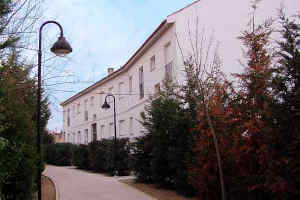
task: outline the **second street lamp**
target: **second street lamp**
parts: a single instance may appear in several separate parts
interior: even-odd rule
[[[38,193],[38,200],[41,200],[41,126],[40,122],[41,120],[41,69],[42,49],[42,33],[43,27],[47,24],[51,24],[49,23],[55,24],[59,27],[60,31],[60,36],[57,41],[57,43],[56,41],[50,50],[58,56],[63,56],[67,54],[72,52],[72,49],[70,45],[65,39],[63,35],[63,31],[62,27],[58,22],[54,21],[47,21],[41,25],[39,32],[39,39],[38,60],[38,77],[37,98],[37,153],[39,158],[38,165],[38,175],[37,179]]]
[[[102,109],[105,109],[106,110],[110,108],[110,106],[107,101],[107,97],[111,97],[113,98],[114,106],[114,155],[113,153],[114,159],[113,157],[114,165],[114,171],[113,173],[117,172],[116,165],[116,161],[117,145],[116,147],[117,142],[116,129],[116,109],[115,98],[113,94],[109,94],[105,97],[105,101],[103,105],[102,104]]]

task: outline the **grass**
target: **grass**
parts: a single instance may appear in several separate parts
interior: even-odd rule
[[[146,193],[155,198],[158,200],[196,200],[196,198],[190,198],[184,197],[178,194],[174,191],[165,189],[161,189],[157,188],[153,185],[141,183],[135,182],[137,181],[130,179],[126,179],[128,180],[120,180],[120,181],[133,187],[141,191]]]
[[[42,176],[42,199],[45,200],[56,200],[56,192],[54,183],[47,177],[46,176]]]

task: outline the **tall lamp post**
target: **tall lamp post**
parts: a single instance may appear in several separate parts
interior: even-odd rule
[[[41,72],[42,46],[42,30],[45,25],[50,23],[55,24],[59,27],[60,31],[60,36],[56,42],[54,44],[51,49],[52,52],[58,56],[63,56],[67,54],[72,52],[72,49],[70,45],[65,39],[63,35],[63,31],[62,27],[58,22],[54,21],[46,21],[46,22],[42,24],[39,30],[39,39],[38,60],[38,78],[37,99],[37,153],[39,157],[38,162],[38,175],[37,179],[38,191],[38,200],[41,200],[41,129],[40,125],[41,119]]]
[[[110,108],[110,106],[107,101],[107,97],[111,97],[113,98],[114,106],[114,160],[113,158],[114,162],[114,170],[116,170],[116,154],[117,150],[116,143],[117,143],[116,138],[117,138],[116,133],[116,113],[115,98],[113,94],[109,94],[105,97],[105,101],[103,105],[102,104],[102,109],[105,109],[106,110]]]

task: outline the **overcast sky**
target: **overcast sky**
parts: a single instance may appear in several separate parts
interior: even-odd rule
[[[73,53],[65,58],[53,58],[51,54],[45,51],[43,74],[45,79],[44,84],[51,103],[51,108],[52,116],[47,127],[51,130],[60,130],[62,125],[62,109],[59,104],[76,93],[104,77],[107,73],[107,67],[113,67],[118,68],[125,63],[128,59],[167,16],[173,12],[193,2],[193,0],[53,0],[45,2],[44,9],[43,20],[56,20],[63,26],[65,37],[69,41],[73,48]],[[199,20],[206,29],[214,30],[216,40],[220,41],[220,53],[222,57],[225,71],[229,74],[234,72],[243,70],[238,61],[242,57],[242,53],[240,42],[237,38],[241,32],[246,26],[250,18],[251,8],[251,0],[202,0],[203,7],[199,11],[203,17]],[[300,0],[265,0],[260,3],[256,13],[257,24],[268,17],[276,17],[278,8],[283,4],[286,8],[288,15],[299,13],[300,9]],[[58,30],[53,24],[45,28],[45,33],[43,39],[45,50],[51,45],[51,41],[55,41],[58,34]]]

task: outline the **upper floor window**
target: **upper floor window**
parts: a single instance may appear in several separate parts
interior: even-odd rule
[[[75,115],[75,105],[72,105],[72,111],[71,109],[72,113],[72,116],[74,119]]]
[[[140,67],[139,70],[139,88],[140,98],[141,100],[144,96],[144,78],[143,67]]]
[[[131,94],[132,93],[132,89],[133,85],[132,86],[133,82],[132,77],[131,75],[129,78],[129,93]]]
[[[81,113],[80,112],[80,103],[78,103],[77,106],[77,114]]]
[[[155,55],[153,55],[150,59],[150,71],[153,71],[155,68]]]
[[[165,64],[165,76],[166,80],[170,80],[170,81],[172,80],[173,72],[172,58],[171,51],[171,42],[168,42],[164,47]]]
[[[165,76],[166,80],[171,81],[172,81],[173,77],[172,79],[173,73],[173,69],[172,62],[171,62],[166,65],[165,66],[165,74],[166,72]]]
[[[93,95],[90,99],[90,105],[93,106],[94,106],[94,97]]]
[[[68,107],[67,112],[67,125],[69,128],[70,124],[70,109]]]
[[[93,120],[96,121],[97,119],[97,115],[95,114],[93,114]]]
[[[86,112],[87,108],[88,100],[87,98],[84,102],[84,109]]]
[[[88,121],[88,110],[85,110],[84,113],[84,120],[87,121]]]
[[[119,99],[125,98],[123,97],[125,96],[121,94],[125,91],[123,91],[124,89],[124,84],[125,83],[121,82],[119,84],[119,92],[118,90],[119,95]]]

